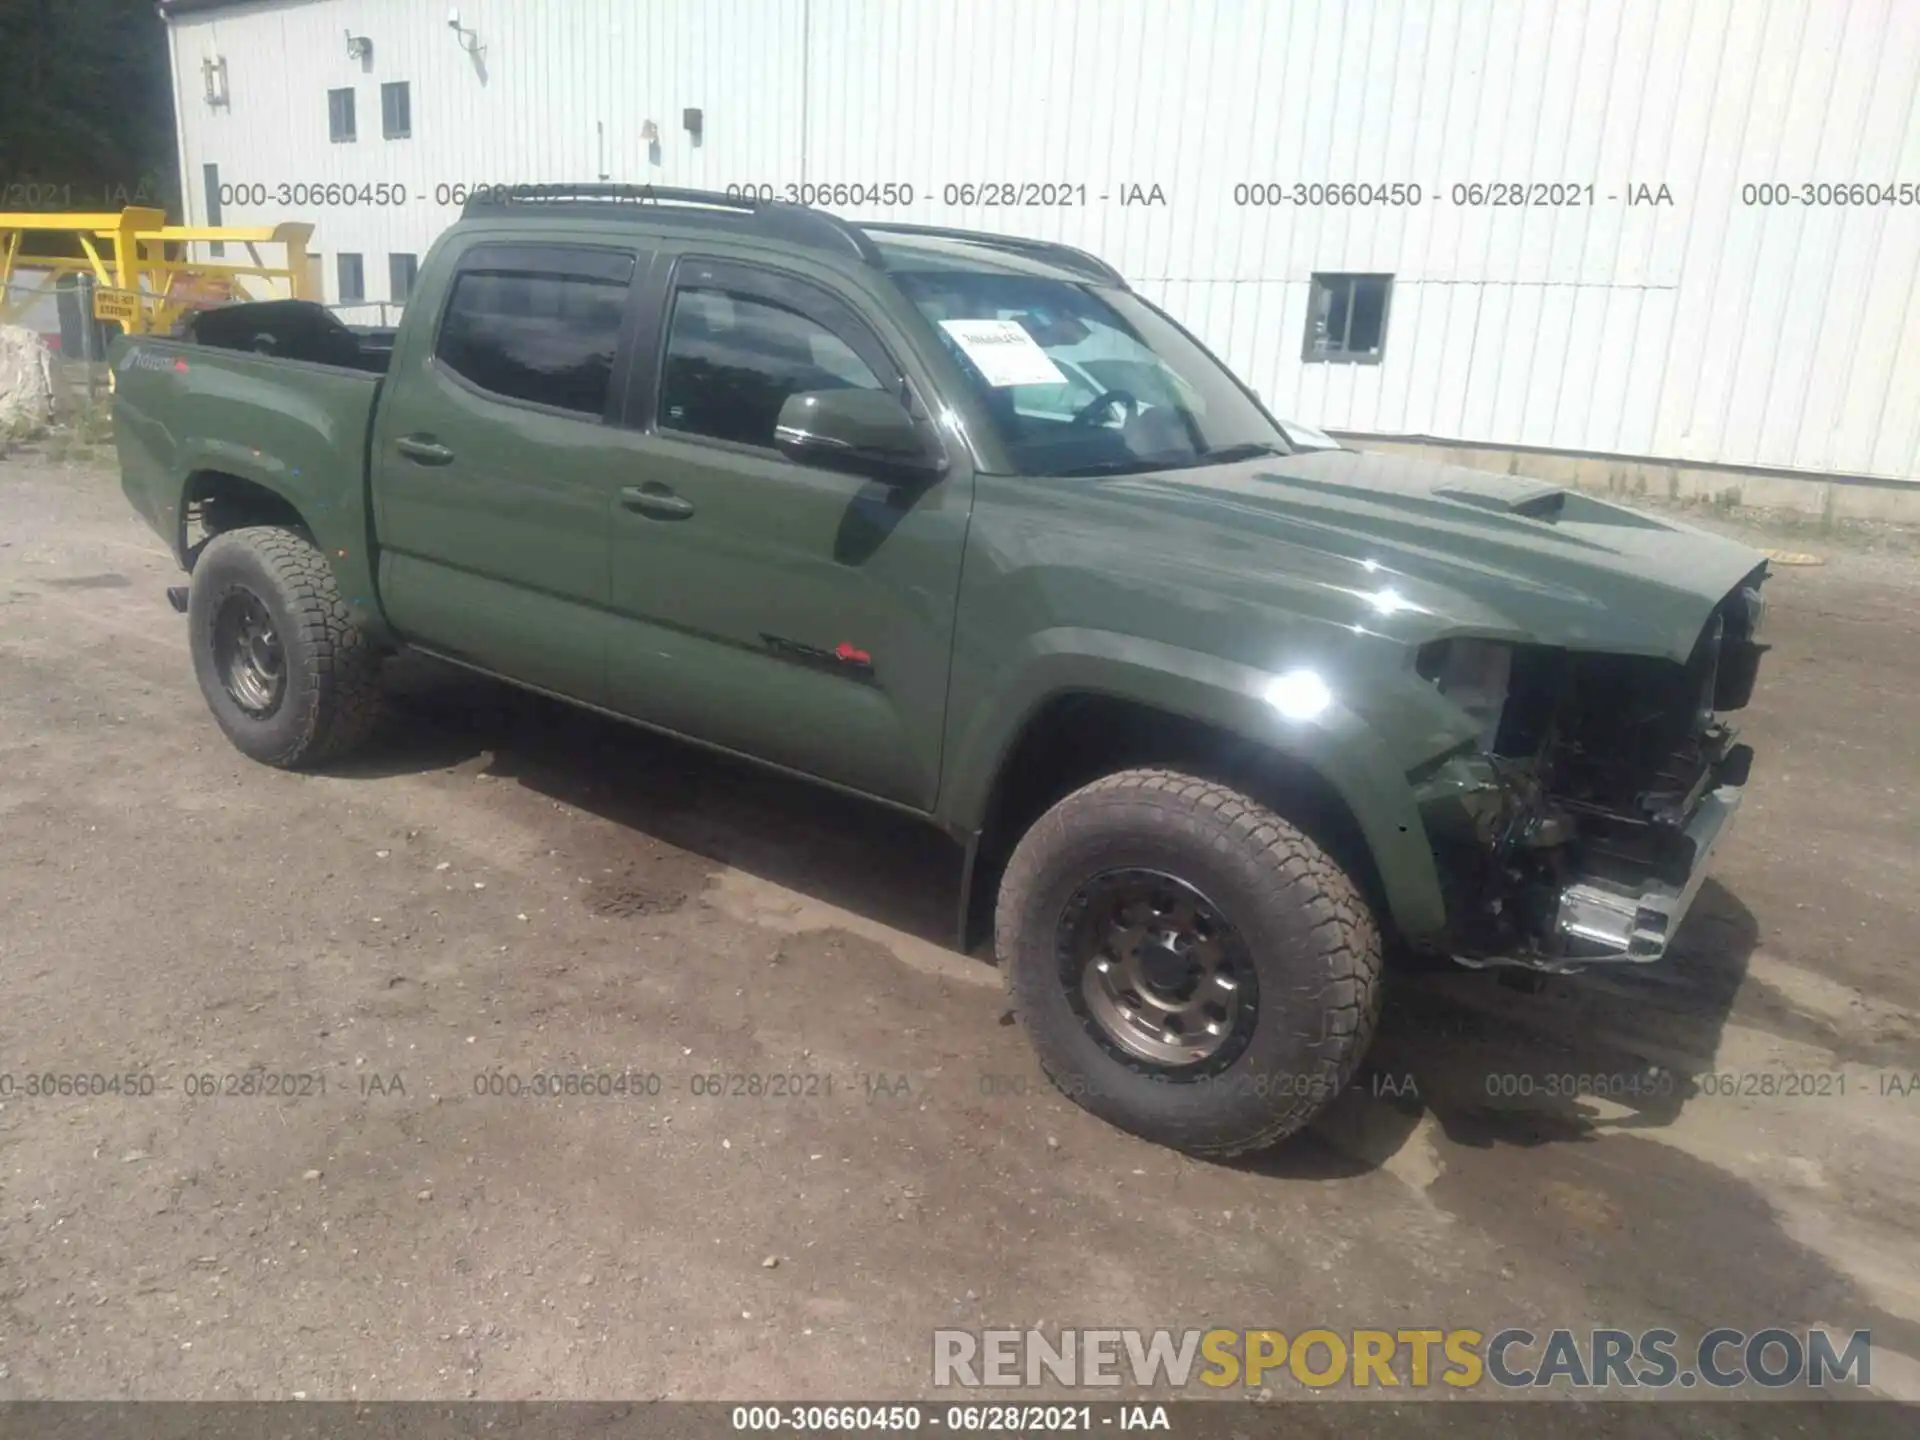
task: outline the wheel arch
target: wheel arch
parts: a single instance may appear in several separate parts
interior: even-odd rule
[[[993,897],[1008,854],[1032,821],[1071,791],[1117,770],[1146,766],[1177,768],[1236,787],[1297,825],[1348,870],[1390,929],[1418,943],[1445,929],[1445,907],[1437,872],[1410,786],[1367,736],[1347,727],[1283,727],[1239,690],[1181,687],[1193,703],[1179,707],[1120,685],[1076,684],[1034,694],[985,763],[961,759],[942,819],[968,848],[959,921],[962,947],[971,950],[990,934]]]
[[[180,485],[174,546],[176,562],[191,573],[207,541],[217,534],[247,526],[262,525],[288,529],[312,543],[324,557],[356,623],[383,646],[397,644],[378,602],[371,529],[357,494],[345,505],[293,482],[282,467],[249,465],[241,454],[206,457],[186,471]]]
[[[265,478],[220,468],[204,467],[189,472],[183,480],[177,509],[179,533],[175,540],[178,559],[190,571],[205,543],[218,533],[251,525],[270,525],[290,529],[312,539],[312,529],[298,502]],[[194,534],[196,523],[201,533],[197,539]]]

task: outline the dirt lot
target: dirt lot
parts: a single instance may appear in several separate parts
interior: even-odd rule
[[[1117,1134],[1044,1089],[986,962],[944,948],[958,877],[946,843],[877,813],[484,683],[413,673],[406,726],[355,769],[303,778],[245,762],[206,716],[163,586],[178,578],[104,470],[20,452],[0,463],[0,1072],[19,1079],[0,1107],[0,1397],[896,1397],[927,1392],[932,1329],[948,1325],[1649,1327],[1870,1327],[1877,1389],[1920,1399],[1920,966],[1920,840],[1911,716],[1920,705],[1920,558],[1823,545],[1825,566],[1782,569],[1773,585],[1775,643],[1747,729],[1759,755],[1751,800],[1672,962],[1648,973],[1561,979],[1530,995],[1471,974],[1397,981],[1370,1074],[1303,1140],[1250,1165],[1202,1165]],[[1551,1075],[1642,1076],[1844,1076],[1845,1093],[1552,1099]],[[476,1077],[564,1069],[659,1075],[661,1094],[535,1099],[476,1093]],[[325,1079],[324,1095],[189,1097],[190,1086],[251,1068]],[[28,1074],[151,1074],[155,1094],[28,1099]],[[696,1075],[819,1076],[803,1098],[698,1095]]]

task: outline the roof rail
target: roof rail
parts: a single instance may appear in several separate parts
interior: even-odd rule
[[[1086,251],[1057,242],[969,230],[894,222],[861,222],[859,228],[865,231],[917,235],[963,241],[1047,261],[1121,289],[1130,289],[1122,274],[1105,261]]]
[[[717,213],[746,222],[744,228],[809,247],[847,253],[876,268],[882,262],[877,248],[860,230],[827,212],[804,206],[712,191],[645,184],[524,184],[477,187],[462,207],[462,219],[518,205],[579,204],[586,214],[601,206],[671,207],[679,217],[691,219]]]

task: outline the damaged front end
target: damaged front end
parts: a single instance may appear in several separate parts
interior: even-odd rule
[[[1761,653],[1763,564],[1714,606],[1686,663],[1659,657],[1608,654],[1468,638],[1438,640],[1418,652],[1418,672],[1484,726],[1477,746],[1442,760],[1414,779],[1448,903],[1448,951],[1463,964],[1568,971],[1599,963],[1649,963],[1664,956],[1706,873],[1707,860],[1739,805],[1753,755],[1724,717],[1749,703]]]

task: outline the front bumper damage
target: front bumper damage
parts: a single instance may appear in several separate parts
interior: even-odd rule
[[[1666,957],[1743,799],[1754,756],[1726,718],[1750,703],[1761,654],[1763,564],[1710,611],[1686,658],[1454,639],[1421,648],[1415,669],[1482,725],[1480,736],[1411,776],[1446,900],[1446,934],[1426,943],[1465,965],[1567,973],[1595,965],[1650,964]]]
[[[1743,800],[1753,754],[1727,734],[1686,807],[1666,815],[1662,824],[1639,826],[1633,843],[1624,846],[1596,834],[1594,817],[1566,813],[1530,779],[1485,754],[1456,756],[1427,776],[1420,788],[1421,805],[1449,891],[1450,931],[1445,948],[1451,959],[1470,968],[1516,967],[1546,973],[1571,973],[1596,965],[1651,964],[1666,957]]]
[[[1595,877],[1579,880],[1561,889],[1554,923],[1561,950],[1560,965],[1545,968],[1576,968],[1599,962],[1651,963],[1663,958],[1706,877],[1709,857],[1725,834],[1743,799],[1743,786],[1724,785],[1705,795],[1683,833],[1694,851],[1690,871],[1678,885],[1657,877],[1648,877],[1637,885],[1610,878]]]

